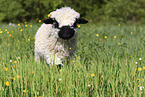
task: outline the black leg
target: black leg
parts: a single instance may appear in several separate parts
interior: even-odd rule
[[[60,63],[59,65],[57,65],[58,70],[59,70],[63,67]]]

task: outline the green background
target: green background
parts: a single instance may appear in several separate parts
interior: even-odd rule
[[[60,8],[65,6],[69,6],[71,7],[81,14],[81,16],[86,18],[90,21],[89,22],[101,23],[108,22],[114,23],[119,22],[126,23],[139,22],[144,23],[145,11],[145,0],[0,0],[0,21],[5,22],[18,22],[31,21],[35,21],[41,19],[46,19],[48,14],[52,11],[57,10],[55,9]]]

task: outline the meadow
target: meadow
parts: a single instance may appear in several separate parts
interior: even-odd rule
[[[42,23],[39,21],[41,23],[26,23],[28,22],[17,24],[0,24],[0,96],[3,97],[106,97],[143,97],[145,94],[145,81],[144,83],[145,77],[145,25],[127,25],[123,24],[109,25],[98,25],[92,24],[82,25],[79,29],[79,37],[76,51],[74,56],[68,65],[65,62],[63,67],[59,72],[55,65],[51,66],[47,66],[45,62],[38,65],[35,64],[34,53],[34,47],[35,35],[37,30]]]

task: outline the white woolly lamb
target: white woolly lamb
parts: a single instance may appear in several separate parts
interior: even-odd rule
[[[39,63],[40,63],[40,59],[46,59],[47,64],[52,65],[54,64],[59,65],[63,65],[62,63],[62,59],[68,57],[72,56],[75,50],[75,47],[77,43],[78,33],[78,24],[83,24],[88,23],[88,21],[82,18],[80,18],[80,14],[75,11],[76,10],[69,8],[71,7],[62,7],[61,9],[57,9],[57,10],[50,13],[50,17],[47,19],[42,22],[44,22],[38,30],[35,37],[35,61]]]

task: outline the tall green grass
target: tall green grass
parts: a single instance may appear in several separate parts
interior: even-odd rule
[[[144,81],[145,77],[145,30],[144,26],[138,25],[134,26],[124,25],[109,25],[99,26],[91,24],[85,25],[81,25],[79,32],[79,37],[76,51],[74,56],[69,64],[64,64],[63,68],[59,72],[56,66],[47,66],[45,62],[38,65],[35,64],[34,55],[34,46],[35,36],[36,32],[40,25],[40,24],[29,24],[23,24],[12,26],[7,25],[9,24],[0,24],[0,96],[3,97],[53,97],[51,96],[60,97],[105,97],[103,96],[112,97],[137,97],[145,95],[145,91],[143,88],[145,85]],[[141,60],[138,59],[141,58]]]

